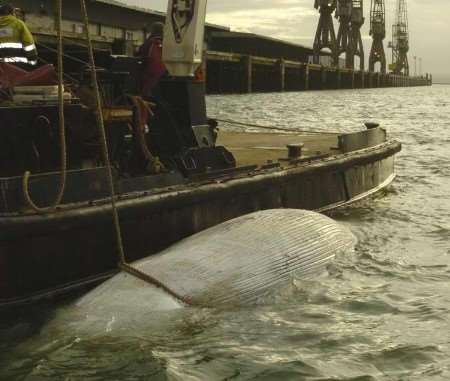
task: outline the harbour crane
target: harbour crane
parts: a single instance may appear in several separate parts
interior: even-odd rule
[[[354,69],[355,60],[354,59],[355,56],[359,57],[360,61],[360,70],[364,71],[365,61],[364,47],[362,42],[361,29],[365,21],[363,13],[363,0],[338,0],[337,7],[336,16],[339,20],[340,25],[338,35],[338,48],[339,54],[346,53],[346,67],[350,69]]]
[[[315,64],[320,64],[320,53],[324,48],[328,48],[331,52],[332,62],[335,67],[338,63],[338,53],[336,36],[333,21],[332,15],[336,8],[336,0],[315,0],[314,7],[319,10],[320,14],[319,22],[316,33],[313,48],[313,60]]]
[[[386,56],[384,48],[383,42],[386,36],[385,11],[385,0],[371,0],[370,23],[370,35],[372,36],[373,40],[372,46],[369,59],[369,71],[374,73],[375,69],[375,64],[379,62],[381,66],[379,71],[384,74],[386,73]]]
[[[349,50],[351,43],[351,26],[352,4],[352,0],[338,0],[337,5],[335,16],[338,19],[339,25],[337,40],[338,48],[338,56],[345,53],[346,57],[351,53]],[[346,59],[346,67],[347,65],[347,57]]]
[[[393,40],[391,45],[392,49],[392,63],[390,67],[394,74],[403,74],[407,76],[409,75],[409,64],[408,60],[409,44],[408,17],[406,0],[397,0],[396,7],[396,20],[392,32]]]

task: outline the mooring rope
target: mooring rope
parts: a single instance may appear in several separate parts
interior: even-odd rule
[[[63,74],[66,79],[72,83],[70,84],[79,84],[80,82],[75,78],[71,76],[66,73]],[[41,57],[38,57],[38,61],[46,65],[50,64],[50,62],[46,60]]]
[[[278,131],[294,133],[320,134],[326,135],[327,134],[332,135],[339,134],[338,132],[334,132],[314,130],[305,130],[279,127],[255,124],[248,123],[225,119],[222,119],[211,117],[215,120],[219,122],[224,123],[240,126],[253,128],[257,128],[261,129]]]
[[[78,63],[82,65],[88,65],[88,63],[80,59],[65,53],[64,52],[63,56],[72,61]],[[38,47],[42,47],[47,50],[51,52],[57,52],[57,49],[55,49],[41,42],[36,42],[36,44]],[[82,46],[85,47],[86,49],[86,46]]]
[[[90,65],[92,87],[93,87],[96,100],[96,105],[97,125],[99,130],[103,157],[107,170],[107,174],[109,186],[113,220],[116,236],[118,252],[118,267],[123,271],[163,290],[172,296],[186,304],[191,304],[188,299],[180,295],[169,287],[150,275],[143,272],[133,267],[127,263],[123,243],[122,234],[116,201],[114,181],[109,154],[102,109],[101,98],[98,83],[93,48],[89,28],[89,22],[87,9],[85,0],[80,0],[81,10],[84,24],[85,34],[88,45],[89,67]]]
[[[65,127],[64,108],[64,81],[63,58],[63,43],[62,20],[62,0],[57,0],[57,31],[58,47],[57,51],[58,59],[58,104],[59,126],[60,150],[60,159],[61,163],[60,176],[60,182],[57,196],[53,204],[48,207],[41,207],[37,206],[30,196],[29,189],[30,171],[25,172],[22,183],[22,187],[24,198],[29,207],[33,209],[36,212],[42,214],[53,212],[61,202],[65,192],[67,173],[67,162],[66,139]]]

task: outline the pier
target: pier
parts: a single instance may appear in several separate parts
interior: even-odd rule
[[[400,87],[427,86],[432,84],[431,76],[421,77],[409,77],[403,75],[385,74],[379,72],[355,71],[350,69],[333,67],[290,60],[278,59],[215,51],[208,51],[206,63],[206,75],[207,91],[211,94],[234,93],[273,92],[338,89],[354,89]]]
[[[231,31],[229,27],[207,24],[205,30],[207,46],[203,68],[206,79],[206,86],[208,94],[272,92],[318,90],[378,88],[419,86],[432,85],[432,75],[416,77],[409,76],[405,71],[396,74],[383,72],[386,68],[382,64],[376,72],[374,61],[371,71],[361,70],[362,65],[358,65],[358,70],[350,68],[348,59],[334,59],[330,53],[325,51],[318,52],[312,47],[257,34]],[[148,35],[149,27],[154,21],[165,21],[165,13],[132,7],[119,3],[106,0],[89,3],[91,37],[96,51],[97,65],[101,68],[110,54],[132,56]],[[24,9],[25,19],[36,38],[40,58],[43,63],[55,62],[56,38],[54,20],[54,9],[48,5],[44,6],[30,0],[17,0],[17,5]],[[84,31],[79,10],[70,3],[64,3],[64,13],[65,17],[63,25],[65,57],[64,67],[67,73],[75,73],[80,70],[80,64],[86,61]]]
[[[205,77],[207,94],[220,94],[297,91],[378,88],[424,86],[432,85],[432,75],[413,77],[400,74],[384,74],[380,72],[359,71],[325,64],[315,64],[306,62],[308,54],[313,52],[309,48],[269,39],[259,36],[250,35],[251,39],[246,43],[239,41],[240,53],[231,52],[225,44],[213,43],[212,47],[224,50],[208,50],[205,54],[203,69]],[[78,71],[80,60],[85,60],[83,49],[85,42],[77,33],[65,32],[65,49],[66,57],[65,68],[70,71]],[[93,43],[101,63],[101,55],[116,54],[131,55],[135,47],[125,43],[119,44],[120,40],[101,38],[94,36]],[[45,61],[51,62],[55,59],[56,39],[55,34],[41,31],[35,33],[41,58]],[[247,54],[251,45],[258,46],[256,50],[264,52],[268,57]],[[287,59],[278,57],[278,55],[287,52],[280,50],[290,48],[295,52]],[[268,42],[272,43],[263,50],[262,45]],[[213,40],[217,41],[216,33],[212,32]],[[303,61],[293,59],[295,55],[299,56]]]

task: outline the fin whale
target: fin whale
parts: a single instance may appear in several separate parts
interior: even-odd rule
[[[158,254],[136,262],[133,266],[143,272],[149,274],[165,284],[184,298],[190,300],[194,306],[215,307],[230,304],[239,305],[252,303],[265,294],[272,288],[293,277],[305,279],[316,275],[323,270],[338,253],[352,251],[356,243],[355,237],[346,227],[323,215],[310,211],[287,209],[276,209],[249,214],[208,229],[178,243]],[[74,307],[85,317],[96,322],[103,321],[113,325],[136,314],[149,314],[183,308],[183,304],[162,290],[126,273],[119,273],[79,300]]]

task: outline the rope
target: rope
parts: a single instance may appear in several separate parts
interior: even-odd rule
[[[145,126],[147,121],[154,116],[154,114],[151,108],[151,103],[146,101],[140,96],[130,96],[128,97],[134,107],[134,122],[132,126],[133,136],[139,152],[145,162],[145,168],[149,173],[156,174],[167,172],[167,169],[157,156],[154,156],[149,150],[145,136]]]
[[[273,126],[268,126],[241,122],[230,120],[226,120],[224,119],[212,118],[219,122],[224,123],[241,126],[247,127],[258,128],[262,129],[279,131],[296,133],[319,134],[323,134],[321,135],[327,134],[334,135],[339,133],[337,132],[327,132],[316,130],[305,130],[285,128]]]
[[[162,289],[166,292],[184,303],[189,305],[190,301],[186,298],[180,295],[164,284],[155,278],[129,265],[126,261],[118,212],[116,201],[114,182],[111,166],[103,117],[101,100],[97,77],[95,62],[92,43],[89,28],[89,23],[87,10],[85,0],[80,0],[81,10],[84,24],[85,34],[87,40],[88,46],[89,63],[91,74],[91,80],[96,100],[96,105],[97,125],[99,130],[103,157],[106,166],[110,192],[110,199],[113,219],[116,236],[118,252],[118,267],[129,274],[147,282],[148,283]]]
[[[30,170],[25,172],[22,183],[22,189],[25,200],[29,207],[39,214],[43,214],[53,212],[61,202],[65,192],[67,173],[67,163],[66,140],[65,128],[64,107],[64,84],[63,61],[63,46],[62,23],[62,0],[57,0],[57,27],[58,49],[58,103],[59,125],[60,151],[61,170],[60,171],[60,182],[57,196],[53,204],[48,207],[40,207],[35,204],[31,198],[29,191],[29,181],[31,174]]]
[[[72,83],[75,84],[79,84],[79,81],[75,78],[71,76],[66,73],[64,73],[64,77]],[[44,64],[50,64],[50,62],[46,60],[41,57],[38,57],[38,61],[43,63]]]
[[[74,62],[78,63],[82,65],[87,65],[87,62],[84,61],[78,58],[72,56],[68,54],[64,53],[63,56]],[[57,52],[57,50],[41,42],[36,42],[36,44],[38,47],[42,47],[47,50],[51,52]]]
[[[187,305],[192,305],[192,301],[188,298],[180,295],[155,278],[133,267],[126,263],[120,263],[119,268],[123,271],[137,278],[142,280],[163,290],[170,295],[176,299],[181,301]]]

